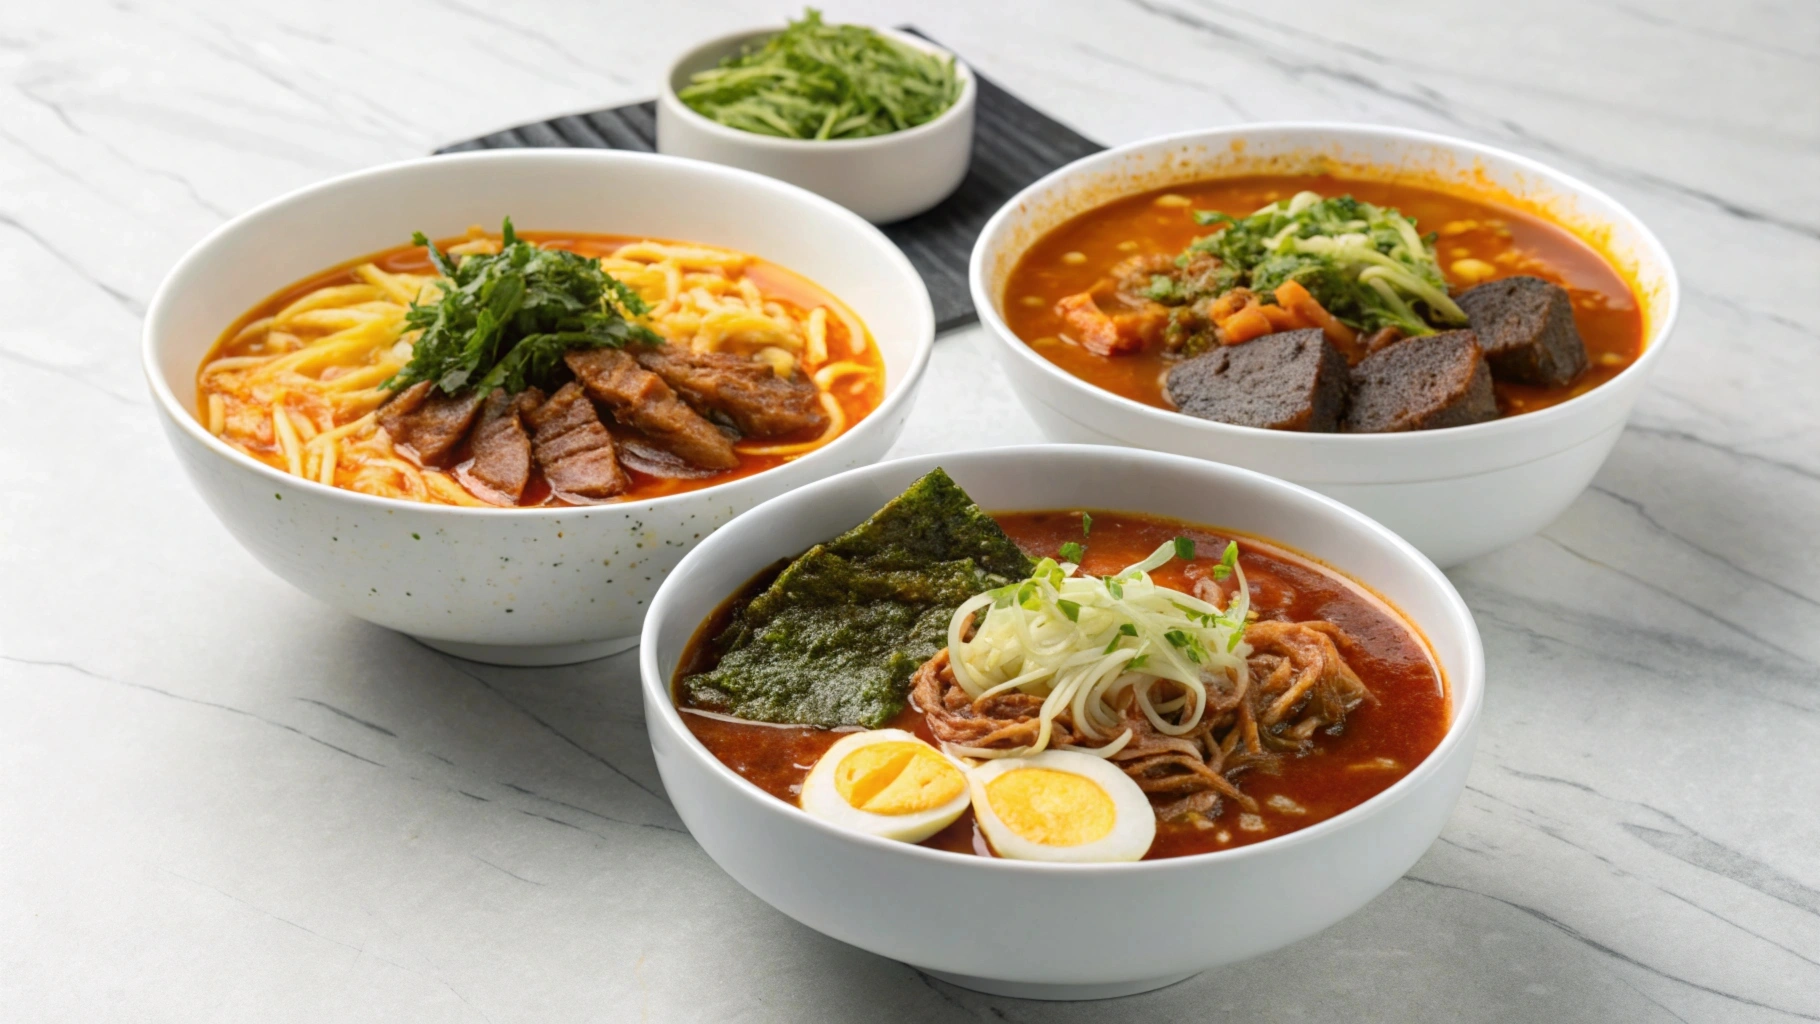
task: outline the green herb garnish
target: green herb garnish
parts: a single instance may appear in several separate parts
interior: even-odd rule
[[[1214,580],[1224,580],[1230,576],[1236,567],[1238,555],[1238,548],[1236,542],[1229,542],[1223,553],[1220,564],[1214,567],[1210,574]]]
[[[1192,561],[1196,556],[1196,544],[1191,538],[1177,536],[1173,542],[1176,557],[1186,561]]]
[[[1059,552],[1062,559],[1078,565],[1084,557],[1084,547],[1078,542],[1069,541],[1060,545]]]
[[[1082,515],[1082,533],[1084,539],[1089,536],[1092,520],[1091,514],[1083,512]]]
[[[694,111],[728,127],[766,135],[805,140],[851,139],[893,133],[931,121],[952,106],[962,91],[953,60],[916,49],[861,26],[825,24],[818,10],[809,7],[802,18],[760,44],[723,59],[717,68],[696,73],[677,96]]]
[[[646,314],[648,307],[632,289],[604,272],[597,260],[564,250],[541,248],[518,237],[509,218],[505,219],[501,252],[451,258],[420,232],[413,235],[413,243],[427,247],[432,263],[443,276],[441,298],[429,304],[413,304],[405,319],[406,329],[421,331],[409,363],[382,386],[394,390],[427,380],[449,395],[474,389],[484,395],[499,387],[515,394],[530,385],[546,383],[565,352],[576,348],[622,347],[629,343],[662,344],[662,337],[628,318]]]
[[[1464,325],[1468,318],[1451,298],[1434,253],[1433,236],[1417,235],[1412,217],[1347,196],[1324,198],[1313,192],[1303,192],[1240,218],[1212,211],[1196,211],[1195,222],[1223,228],[1195,241],[1177,262],[1181,268],[1192,266],[1197,252],[1218,256],[1219,265],[1197,277],[1178,275],[1175,287],[1164,294],[1152,285],[1158,300],[1183,305],[1242,284],[1272,303],[1276,286],[1295,279],[1331,314],[1354,328],[1367,331],[1394,326],[1409,336],[1433,333],[1433,324]]]

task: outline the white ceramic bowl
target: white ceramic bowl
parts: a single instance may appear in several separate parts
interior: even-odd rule
[[[1409,545],[1361,514],[1309,491],[1250,471],[1178,456],[1091,446],[1037,446],[918,457],[848,472],[758,506],[692,551],[662,588],[645,623],[641,660],[647,726],[667,795],[703,849],[738,882],[780,911],[825,934],[982,991],[1036,998],[1100,998],[1158,988],[1208,968],[1262,954],[1318,932],[1359,909],[1412,866],[1440,832],[1463,786],[1473,751],[1484,686],[1483,654],[1472,616],[1445,577]],[[1377,590],[1424,633],[1449,682],[1453,718],[1443,742],[1411,774],[1357,808],[1288,836],[1229,851],[1139,863],[1076,865],[988,859],[917,847],[842,830],[770,796],[725,767],[689,732],[672,700],[671,677],[689,638],[713,609],[767,565],[855,525],[921,475],[939,464],[987,509],[1121,508],[1261,534],[1323,560]]]
[[[803,190],[747,172],[649,154],[591,151],[513,150],[423,159],[360,172],[295,192],[233,220],[200,243],[173,270],[152,302],[144,330],[144,361],[156,407],[179,459],[210,506],[235,537],[266,566],[302,590],[350,614],[407,633],[450,653],[504,664],[557,664],[597,657],[635,643],[643,616],[664,576],[702,538],[750,506],[813,480],[879,459],[900,433],[933,344],[933,315],[923,282],[902,254],[882,234],[849,211]],[[473,223],[496,227],[509,214],[520,229],[626,234],[710,243],[753,253],[805,275],[848,303],[871,330],[885,361],[888,386],[881,406],[833,443],[770,471],[700,490],[646,501],[559,509],[471,509],[382,499],[306,481],[266,466],[214,438],[197,419],[195,377],[201,361],[227,325],[280,288],[361,255],[406,243],[415,229],[435,237],[459,234]]]
[[[687,52],[672,65],[660,85],[657,107],[657,149],[662,153],[744,168],[796,184],[833,200],[877,224],[901,220],[931,208],[954,191],[966,175],[971,155],[977,87],[972,71],[956,57],[955,66],[962,90],[954,104],[935,119],[904,131],[860,139],[809,141],[768,136],[726,127],[691,110],[677,95],[695,73],[715,66],[723,58],[781,31],[773,27],[738,32],[712,40]],[[954,55],[914,35],[882,28],[875,31],[909,46],[946,57]]]
[[[1676,274],[1665,249],[1635,216],[1595,188],[1526,158],[1469,142],[1398,128],[1336,124],[1257,124],[1192,132],[1136,143],[1079,160],[1039,180],[1010,201],[986,226],[972,254],[971,285],[974,301],[1014,391],[1047,436],[1056,440],[1133,446],[1213,459],[1281,476],[1347,502],[1395,530],[1440,565],[1451,565],[1532,535],[1560,514],[1588,484],[1610,451],[1669,337],[1680,297]],[[1180,183],[1253,173],[1301,173],[1326,168],[1345,176],[1391,172],[1418,183],[1488,192],[1570,229],[1599,248],[1635,286],[1644,310],[1646,347],[1641,357],[1616,378],[1575,399],[1544,410],[1471,426],[1396,434],[1358,435],[1282,432],[1213,422],[1138,403],[1091,385],[1043,358],[1008,329],[1002,315],[1007,278],[1019,257],[1052,227],[1115,198]]]

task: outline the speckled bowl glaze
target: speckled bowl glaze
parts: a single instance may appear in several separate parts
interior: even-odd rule
[[[1483,554],[1538,532],[1571,504],[1601,467],[1671,336],[1680,290],[1670,257],[1649,229],[1625,208],[1593,187],[1525,157],[1470,142],[1401,128],[1365,125],[1288,123],[1231,126],[1141,141],[1076,161],[1034,183],[1007,203],[986,226],[973,252],[970,277],[974,303],[1016,395],[1047,436],[1055,440],[1140,447],[1226,462],[1280,476],[1350,504],[1395,530],[1443,567]],[[1044,234],[1073,217],[1117,198],[1180,183],[1239,175],[1319,173],[1408,182],[1465,194],[1532,213],[1567,229],[1599,251],[1630,281],[1644,312],[1645,351],[1628,369],[1587,393],[1547,409],[1469,426],[1394,434],[1334,434],[1275,431],[1198,419],[1124,398],[1074,376],[1048,360],[1011,332],[1002,316],[1007,279],[1021,255]]]
[[[1359,513],[1316,493],[1252,471],[1175,455],[1098,446],[1037,446],[919,456],[844,473],[754,508],[692,552],[660,591],[645,624],[640,660],[647,730],[666,792],[693,837],[730,876],[773,907],[825,934],[977,990],[1026,998],[1095,999],[1147,991],[1212,967],[1264,954],[1314,934],[1358,910],[1407,871],[1438,836],[1463,788],[1472,759],[1485,686],[1484,657],[1472,614],[1445,576],[1401,538]],[[1449,687],[1452,720],[1441,744],[1405,777],[1359,806],[1297,832],[1233,850],[1137,863],[1066,864],[976,857],[859,834],[815,817],[762,791],[715,758],[687,727],[672,698],[672,676],[690,638],[719,604],[777,558],[797,553],[858,523],[938,464],[988,510],[1105,508],[1154,514],[1257,534],[1319,559],[1377,592],[1424,635]]]
[[[143,355],[155,407],[177,455],[201,494],[232,534],[268,568],[306,592],[348,613],[409,634],[447,653],[501,664],[561,664],[598,657],[632,645],[658,586],[686,553],[715,529],[758,503],[830,474],[877,461],[901,432],[934,339],[933,314],[924,284],[900,251],[862,218],[810,192],[753,173],[653,154],[520,149],[418,160],[348,175],[282,197],[224,225],[184,257],[159,289],[145,321]],[[708,243],[750,252],[805,275],[844,300],[869,327],[886,363],[887,389],[882,405],[833,443],[772,470],[709,488],[645,501],[577,508],[471,509],[383,499],[307,481],[266,466],[213,437],[195,415],[197,368],[226,326],[272,293],[308,275],[408,240],[413,229],[444,237],[510,215],[520,229],[625,234]]]

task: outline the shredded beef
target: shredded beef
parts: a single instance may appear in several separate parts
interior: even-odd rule
[[[618,349],[600,348],[569,351],[564,361],[593,398],[605,404],[618,422],[645,433],[653,442],[696,465],[714,469],[729,469],[739,465],[729,437],[683,402],[659,376],[639,366],[631,354]]]

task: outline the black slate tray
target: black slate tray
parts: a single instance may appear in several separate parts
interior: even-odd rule
[[[976,73],[978,91],[974,147],[970,170],[956,192],[932,210],[882,229],[905,253],[927,283],[940,332],[977,321],[967,282],[967,265],[973,245],[987,220],[1014,194],[1053,169],[1105,148],[1058,122]],[[488,149],[539,147],[607,148],[651,152],[655,147],[655,103],[649,101],[605,110],[564,116],[512,128],[438,149],[438,154]]]

